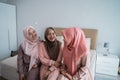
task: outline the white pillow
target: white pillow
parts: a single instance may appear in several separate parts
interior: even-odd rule
[[[57,36],[57,40],[58,40],[63,44],[64,44],[64,40],[63,36]]]
[[[91,38],[86,38],[86,44],[88,49],[90,49],[91,42]],[[64,44],[64,40],[63,36],[57,36],[57,40],[58,40],[63,44]]]
[[[91,38],[86,38],[86,44],[88,49],[90,50],[91,40]]]

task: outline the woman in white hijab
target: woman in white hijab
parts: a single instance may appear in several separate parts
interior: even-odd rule
[[[38,57],[39,49],[39,45],[40,41],[38,39],[37,33],[35,29],[31,26],[26,27],[23,31],[24,39],[23,44],[22,42],[18,50],[18,54],[17,63],[19,76],[19,80],[39,80],[39,75],[40,61]]]

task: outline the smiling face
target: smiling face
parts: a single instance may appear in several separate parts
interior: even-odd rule
[[[37,34],[35,30],[31,28],[28,29],[28,34],[29,40],[33,41],[36,40],[37,36]]]
[[[46,36],[48,40],[52,42],[56,40],[56,34],[54,30],[50,29],[47,30],[47,35]]]

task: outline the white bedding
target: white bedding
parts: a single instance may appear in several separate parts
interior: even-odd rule
[[[7,79],[10,80],[18,80],[17,66],[17,55],[13,57],[11,57],[1,61],[0,63],[1,71],[1,76],[2,76]],[[91,50],[90,53],[89,58],[90,56],[90,65],[89,63],[90,70],[94,77],[95,71],[95,67],[96,55],[96,51],[95,50]]]
[[[12,67],[17,68],[17,64],[16,64],[17,62],[16,58],[17,60],[17,55],[13,57],[10,57],[0,62],[7,65],[8,65]]]
[[[7,58],[8,59],[5,59],[0,62],[1,72],[1,76],[9,80],[18,80],[17,66],[17,54],[16,56]]]
[[[96,65],[96,61],[97,57],[96,50],[91,50],[90,53],[90,61],[89,68],[91,72],[93,79],[94,80],[95,76]]]

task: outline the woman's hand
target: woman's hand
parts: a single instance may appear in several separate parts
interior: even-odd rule
[[[38,67],[37,66],[37,64],[35,64],[31,67],[34,68]]]
[[[19,76],[19,80],[25,80],[24,74],[20,74]]]
[[[61,66],[61,69],[66,69],[66,67],[63,63]]]
[[[69,80],[73,80],[71,75],[67,73],[65,75]]]
[[[56,61],[55,60],[54,66],[56,67],[60,67],[61,65],[61,63]]]
[[[60,70],[61,74],[65,75],[66,73],[67,72],[63,69]]]
[[[66,70],[61,70],[61,74],[62,74],[68,78],[70,80],[72,80],[72,76],[65,71]]]
[[[47,80],[47,78],[51,71],[47,71],[43,76],[43,80]]]

